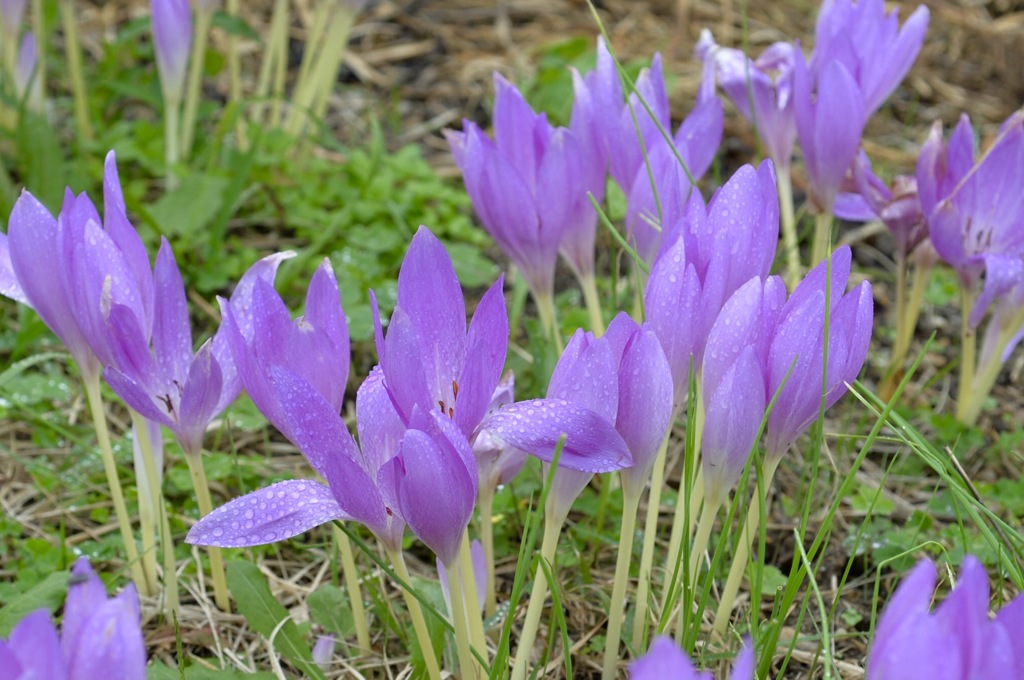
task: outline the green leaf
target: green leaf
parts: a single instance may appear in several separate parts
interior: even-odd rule
[[[54,213],[59,209],[63,194],[66,176],[61,146],[55,131],[45,118],[25,109],[20,116],[17,134],[17,157],[24,162],[22,178],[26,187],[30,189],[35,197]]]
[[[69,576],[68,572],[62,571],[52,573],[44,580],[20,595],[12,599],[10,603],[0,609],[0,638],[7,638],[15,625],[27,614],[38,609],[46,609],[52,613],[60,606],[66,595]]]
[[[346,638],[354,634],[355,630],[354,622],[348,600],[340,588],[331,584],[323,584],[308,597],[307,604],[312,620],[319,624],[327,631],[335,634],[342,638]]]
[[[228,183],[225,178],[200,174],[189,174],[175,190],[163,196],[153,207],[150,214],[165,236],[194,236],[207,226],[218,212],[221,206],[223,193]]]
[[[242,561],[230,561],[227,565],[227,578],[230,592],[238,604],[239,611],[245,617],[251,628],[267,638],[273,636],[274,648],[308,676],[321,680],[325,678],[323,672],[313,662],[310,648],[294,621],[290,620],[288,611],[273,596],[264,576],[255,564]]]
[[[235,36],[244,38],[248,40],[261,41],[260,35],[251,28],[249,24],[239,17],[222,11],[217,11],[212,18],[212,25],[220,28],[226,32],[229,36]]]

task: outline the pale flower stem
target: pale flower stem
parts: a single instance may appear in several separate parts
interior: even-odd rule
[[[590,275],[578,277],[590,319],[591,329],[595,336],[599,337],[604,334],[605,328],[599,294],[596,285],[595,275],[591,274]]]
[[[532,650],[537,634],[547,595],[547,582],[542,568],[538,567],[530,596],[528,607],[517,649],[511,679],[516,680],[525,680]],[[554,561],[557,545],[563,522],[555,519],[548,513],[546,517],[540,557],[549,562],[554,572]]]
[[[913,328],[907,328],[910,321],[907,317],[907,270],[908,262],[906,256],[898,253],[896,260],[896,339],[890,363],[890,371],[899,370],[905,357],[913,332]]]
[[[465,613],[469,628],[470,637],[472,645],[484,660],[488,660],[488,654],[486,636],[481,613],[483,608],[480,602],[471,552],[471,544],[467,527],[464,533],[459,556],[459,564],[464,592]]]
[[[828,255],[831,244],[831,236],[833,216],[830,212],[823,212],[816,214],[815,230],[811,266],[812,268],[821,262],[825,260]]]
[[[146,574],[135,541],[112,449],[101,397],[99,376],[83,376],[87,400],[98,442],[118,525],[124,546],[126,558],[132,579],[141,595],[148,596],[155,594],[155,574]],[[140,506],[145,501],[140,498]]]
[[[752,502],[749,507],[746,520],[736,550],[714,619],[714,630],[720,637],[724,635],[728,626],[731,614],[746,568],[755,533],[758,528],[760,517],[760,505]],[[766,494],[758,499],[764,505],[767,516],[767,500],[773,478],[781,458],[773,456],[765,460],[764,478],[763,487]]]
[[[227,47],[227,68],[229,75],[229,103],[241,107],[242,98],[241,75],[241,67],[238,49],[238,38],[234,35],[229,35]],[[236,130],[239,147],[243,150],[248,149],[248,139],[246,135],[246,122],[244,116],[238,115]],[[227,14],[234,18],[239,18],[240,0],[226,0],[225,7]]]
[[[303,58],[292,96],[292,104],[284,130],[295,137],[300,133],[307,117],[309,116],[316,92],[316,81],[320,63],[326,46],[321,44],[321,38],[330,23],[330,12],[334,3],[324,2],[317,7],[309,35],[304,45]]]
[[[81,48],[78,33],[73,0],[61,0],[60,5],[66,47],[65,51],[72,90],[77,133],[81,140],[92,140],[93,132],[89,118],[86,94],[86,88],[82,69]]]
[[[412,621],[416,637],[425,661],[427,674],[430,680],[440,680],[441,672],[432,644],[420,603],[412,593],[404,587],[399,586]],[[395,575],[411,588],[412,581],[401,550],[394,551],[387,550]]]
[[[671,433],[671,428],[663,441],[655,460],[650,487],[638,579],[637,595],[631,644],[634,650],[640,650],[644,640],[644,635],[647,629],[648,601],[651,583],[651,574],[660,508],[660,498],[663,485],[668,446]]]
[[[715,520],[723,502],[721,498],[708,496],[705,501],[691,549],[689,564],[690,588],[695,591],[699,578],[701,560],[707,548],[710,536]],[[685,635],[684,614],[690,603],[682,603],[679,609],[678,622],[675,635],[676,642],[681,642]],[[708,578],[714,577],[709,573]]]
[[[639,493],[629,493],[628,487],[624,486],[623,511],[620,533],[615,575],[610,603],[608,629],[605,645],[603,664],[602,680],[614,680],[617,674],[620,641],[624,616],[624,611],[635,530],[635,525],[639,502]]]
[[[188,465],[196,495],[201,516],[205,517],[213,510],[208,481],[204,469],[201,452],[195,453],[186,453],[185,458]],[[230,612],[230,598],[227,586],[221,548],[217,547],[207,547],[210,560],[211,573],[213,581],[215,602],[222,611]]]
[[[175,552],[165,503],[153,455],[152,445],[145,419],[134,410],[130,410],[132,420],[141,452],[148,488],[153,490],[154,506],[161,518],[161,543],[164,560],[164,595],[167,612],[173,617],[179,609],[178,589]]]
[[[931,273],[931,267],[919,263],[915,265],[910,300],[907,310],[909,320],[906,325],[905,352],[909,349],[917,324],[924,298],[924,294],[928,284]]]
[[[173,191],[178,184],[174,169],[179,160],[180,149],[179,145],[180,103],[177,99],[167,98],[165,95],[165,131],[166,191]]]
[[[472,654],[469,634],[466,617],[466,612],[461,583],[458,576],[459,567],[457,560],[451,564],[445,565],[447,581],[451,603],[451,613],[452,621],[455,631],[456,645],[459,662],[460,678],[480,678],[482,670]]]
[[[686,451],[684,455],[693,455],[694,474],[693,487],[687,490],[681,486],[676,505],[664,575],[661,603],[661,618],[670,617],[670,613],[667,609],[673,590],[673,575],[681,558],[683,534],[688,541],[692,535],[697,516],[697,512],[703,499],[704,486],[703,481],[703,471],[700,461],[700,452],[704,417],[701,394],[699,388],[696,397],[698,399],[695,416],[694,451]],[[670,635],[674,620],[670,619],[664,628],[664,635]],[[680,588],[680,582],[676,581],[675,587]],[[686,483],[684,478],[681,483]],[[683,463],[685,469],[685,459]]]
[[[790,166],[776,166],[777,174],[777,189],[779,197],[782,236],[786,255],[787,271],[787,283],[789,290],[793,290],[799,281],[801,272],[796,224],[793,199],[791,174]]]
[[[256,103],[252,110],[251,119],[255,125],[262,125],[267,104],[266,100],[271,91],[271,79],[276,72],[278,63],[285,59],[286,55],[287,25],[286,25],[288,6],[287,0],[275,0],[267,42],[267,48],[263,53],[254,96]],[[276,112],[279,104],[276,97],[272,105]]]
[[[970,408],[971,395],[974,388],[974,376],[976,368],[976,352],[977,338],[975,329],[971,327],[969,320],[974,305],[974,296],[967,283],[961,280],[962,303],[961,308],[961,360],[958,390],[957,417],[962,423],[969,424],[968,419]]]
[[[181,154],[186,161],[190,158],[194,137],[197,112],[200,99],[204,65],[212,17],[212,10],[199,10],[197,14],[188,74],[182,131]]]
[[[554,343],[560,355],[563,348],[563,342],[558,327],[552,294],[548,292],[543,294],[534,293],[533,295],[538,311],[542,326],[548,339]]]
[[[971,393],[970,403],[965,412],[964,423],[970,425],[975,424],[979,416],[985,400],[991,391],[1003,366],[1003,356],[1005,349],[1017,330],[1024,326],[1024,309],[1020,309],[1015,316],[1002,324],[994,349],[986,359],[986,363],[981,366],[981,371],[976,374],[973,380],[974,388]]]
[[[485,483],[480,489],[479,496],[480,530],[481,541],[484,551],[487,568],[487,583],[485,591],[485,613],[489,618],[496,612],[496,582],[493,534],[493,505],[495,490]]]
[[[369,630],[362,598],[362,592],[350,539],[336,524],[332,524],[333,535],[338,545],[342,565],[342,569],[351,610],[352,610],[358,645],[364,651],[369,650],[371,645]]]
[[[312,120],[322,120],[326,112],[331,93],[334,89],[338,72],[343,61],[348,42],[348,36],[357,15],[341,2],[338,6],[336,16],[330,28],[330,40],[323,52],[316,83],[316,93],[313,101]]]

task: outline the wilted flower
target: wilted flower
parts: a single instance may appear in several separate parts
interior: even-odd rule
[[[1003,607],[993,620],[989,616],[989,594],[988,579],[983,566],[974,556],[966,555],[955,589],[933,612],[928,611],[935,591],[936,567],[929,559],[922,560],[897,588],[881,615],[868,657],[867,676],[873,680],[893,680],[898,678],[923,677],[950,680],[969,680],[975,678],[1024,678],[1024,597],[1019,596]]]
[[[629,665],[629,680],[661,680],[670,678],[674,680],[713,680],[713,675],[710,671],[700,672],[695,669],[692,662],[677,644],[669,637],[661,636],[654,640],[646,654]],[[754,680],[754,654],[750,639],[745,639],[743,647],[736,659],[730,676],[731,680]]]
[[[897,255],[904,258],[927,237],[927,228],[919,199],[916,179],[912,176],[898,175],[893,178],[891,187],[874,175],[867,155],[861,150],[850,167],[850,176],[857,193],[853,195],[839,195],[834,208],[836,216],[853,221],[864,221],[875,218],[881,220],[890,231],[896,244]]]
[[[48,680],[105,680],[109,678],[128,680],[144,680],[146,676],[146,657],[141,625],[138,597],[133,585],[128,585],[120,595],[108,599],[105,588],[84,557],[79,559],[72,571],[63,617],[63,629],[60,636],[46,609],[31,612],[17,624],[6,641],[0,640],[0,672],[4,678],[20,679],[36,678]]]
[[[756,125],[764,149],[780,171],[789,167],[797,134],[793,101],[793,76],[796,48],[792,43],[774,42],[755,60],[751,60],[740,50],[717,46],[709,29],[702,29],[696,49],[698,58],[712,63],[717,81],[743,116]]]
[[[519,473],[526,461],[528,454],[506,444],[485,429],[477,431],[472,443],[473,450],[476,457],[481,489],[488,488],[492,493],[497,486],[506,484]],[[495,389],[488,411],[488,415],[493,414],[503,407],[514,403],[514,375],[509,371]]]

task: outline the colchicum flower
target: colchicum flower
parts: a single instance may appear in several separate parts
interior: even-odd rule
[[[104,310],[113,305],[123,305],[131,309],[140,322],[142,331],[148,339],[153,327],[154,286],[148,256],[141,240],[127,218],[114,155],[112,151],[106,156],[104,182],[105,215],[102,221],[90,199],[84,194],[77,196],[67,191],[57,219],[27,190],[18,198],[9,221],[8,234],[0,239],[0,293],[31,306],[68,348],[86,381],[98,379],[101,366],[112,362],[113,356]]]
[[[765,151],[780,172],[789,167],[797,134],[793,101],[793,76],[796,48],[792,43],[774,42],[755,60],[749,59],[741,50],[721,47],[716,44],[710,31],[703,28],[696,49],[698,58],[706,63],[710,60],[718,83],[742,115],[756,126]]]
[[[900,28],[897,8],[886,14],[885,0],[825,0],[820,11],[816,27],[814,53],[811,64],[811,70],[821,75],[831,61],[841,63],[854,80],[862,97],[864,119],[869,118],[885,101],[907,74],[922,46],[930,17],[927,7],[920,5]]]
[[[128,680],[144,680],[146,676],[146,657],[141,625],[139,603],[134,586],[130,585],[118,596],[109,599],[103,584],[83,556],[74,566],[64,608],[62,631],[60,635],[46,609],[31,612],[17,624],[6,641],[0,639],[0,677],[14,680],[35,678],[49,680],[105,680],[109,678]]]
[[[536,114],[515,87],[495,73],[494,140],[490,140],[473,122],[464,121],[464,132],[446,132],[455,161],[462,168],[465,185],[481,222],[505,253],[523,274],[536,298],[552,295],[555,265],[566,228],[586,221],[593,212],[586,193],[595,190],[590,170],[584,167],[584,146],[571,129],[551,127],[545,114]]]
[[[670,678],[674,680],[713,680],[713,674],[708,671],[703,672],[697,671],[692,662],[677,644],[669,637],[661,636],[654,640],[646,654],[629,665],[629,680],[661,680]],[[730,678],[732,680],[753,680],[755,667],[754,651],[749,639],[745,639],[743,647],[735,660]]]
[[[867,663],[867,677],[873,680],[892,680],[911,677],[932,678],[939,680],[968,680],[976,678],[1024,678],[1024,597],[1019,596],[1000,610],[994,619],[989,617],[989,586],[984,567],[975,557],[967,554],[954,590],[933,612],[928,611],[935,591],[936,567],[929,559],[922,560],[897,588],[884,609],[875,632]]]
[[[698,376],[702,366],[708,334],[727,299],[752,277],[767,278],[774,257],[777,240],[779,207],[771,162],[764,162],[756,171],[750,166],[743,166],[712,197],[706,207],[698,191],[690,197],[685,215],[663,245],[663,251],[652,268],[645,292],[644,303],[648,321],[662,345],[671,369],[677,408],[682,404],[688,391],[691,355]]]
[[[183,91],[192,38],[192,21],[189,0],[151,0],[151,17],[157,65],[165,100],[173,102],[180,102]]]
[[[15,87],[18,100],[25,100],[29,109],[41,112],[43,105],[42,75],[36,72],[38,61],[37,45],[33,32],[26,32],[22,39],[18,52],[17,62],[15,70]]]
[[[767,423],[767,452],[769,463],[779,460],[800,435],[818,417],[822,396],[822,375],[826,322],[828,326],[828,369],[824,396],[826,410],[836,403],[859,373],[867,356],[873,318],[873,303],[870,285],[866,280],[849,292],[844,292],[850,275],[851,253],[847,245],[834,251],[831,259],[816,266],[797,287],[782,308],[768,355],[768,398],[777,398]],[[826,313],[826,293],[829,297]]]

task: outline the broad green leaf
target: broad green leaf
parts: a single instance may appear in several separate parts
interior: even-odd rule
[[[313,662],[310,648],[294,621],[290,620],[288,611],[272,596],[266,579],[255,564],[242,561],[230,561],[227,565],[227,577],[229,589],[237,604],[240,612],[246,619],[251,628],[267,638],[274,634],[273,643],[275,649],[308,676],[320,680],[324,680],[324,674]]]
[[[307,601],[311,618],[329,632],[344,638],[354,634],[355,630],[354,622],[348,600],[340,588],[331,584],[324,584],[311,594]]]
[[[63,571],[52,573],[44,580],[15,598],[0,610],[0,638],[7,638],[14,627],[24,616],[33,611],[40,609],[46,609],[52,613],[61,605],[66,595],[69,576],[68,572]]]
[[[150,213],[164,235],[183,237],[194,236],[209,225],[221,206],[223,193],[228,183],[226,178],[196,173],[187,176],[175,190],[163,196],[153,207]]]

